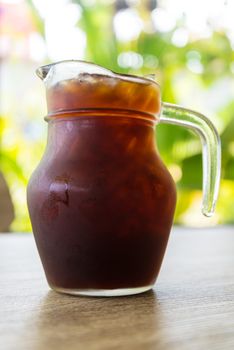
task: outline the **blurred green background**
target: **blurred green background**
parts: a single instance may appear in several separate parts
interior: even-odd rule
[[[45,146],[47,127],[43,119],[46,114],[44,87],[33,71],[40,65],[64,59],[83,59],[91,61],[118,72],[143,75],[153,73],[161,86],[164,101],[175,103],[197,110],[211,118],[220,133],[222,141],[222,180],[216,215],[212,218],[206,219],[200,214],[202,178],[201,142],[186,129],[167,125],[158,125],[157,130],[157,141],[161,155],[177,184],[178,200],[175,223],[193,226],[205,226],[230,223],[234,222],[234,79],[234,24],[233,20],[234,2],[219,0],[208,1],[162,0],[129,1],[93,0],[72,1],[64,0],[17,0],[3,0],[0,5],[1,35],[0,41],[1,51],[1,80],[0,91],[1,95],[0,116],[0,169],[9,188],[14,208],[14,220],[6,229],[13,231],[32,231],[27,211],[25,190],[29,177],[41,157]]]

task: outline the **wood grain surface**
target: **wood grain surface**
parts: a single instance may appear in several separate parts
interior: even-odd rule
[[[177,228],[173,229],[161,272],[154,290],[138,296],[107,298],[73,297],[55,293],[48,288],[35,246],[32,234],[0,234],[0,350],[63,350],[110,350],[114,349],[139,350],[155,349],[160,350],[234,350],[234,227],[221,227],[209,229],[187,229]]]

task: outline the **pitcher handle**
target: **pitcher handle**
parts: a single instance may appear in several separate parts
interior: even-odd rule
[[[168,103],[162,103],[162,107],[160,119],[159,123],[166,123],[178,125],[186,127],[190,129],[201,138],[203,149],[202,153],[203,165],[203,189],[202,212],[204,215],[209,217],[213,215],[218,195],[221,171],[221,143],[219,135],[216,129],[211,121],[203,115],[195,111],[191,110],[175,105]]]

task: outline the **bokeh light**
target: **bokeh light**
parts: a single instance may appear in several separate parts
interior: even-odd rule
[[[221,134],[223,149],[223,161],[221,191],[216,216],[211,219],[203,219],[200,213],[201,191],[201,147],[199,141],[186,130],[160,125],[157,131],[157,140],[160,153],[176,182],[178,191],[178,203],[175,223],[190,225],[214,225],[218,223],[229,223],[234,221],[233,197],[234,187],[234,148],[233,144],[234,120],[233,110],[234,72],[234,0],[199,0],[195,1],[179,0],[116,1],[112,0],[2,0],[0,6],[1,33],[0,39],[1,77],[0,95],[1,101],[0,108],[1,170],[9,186],[15,209],[15,218],[11,230],[24,231],[31,230],[26,205],[25,189],[29,177],[42,155],[46,141],[47,125],[42,121],[47,112],[43,87],[33,71],[40,65],[65,59],[74,59],[89,60],[119,72],[144,75],[153,74],[161,86],[163,100],[198,110],[211,118]]]

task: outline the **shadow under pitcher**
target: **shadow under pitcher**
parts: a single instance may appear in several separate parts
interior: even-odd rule
[[[38,68],[37,74],[45,83],[47,96],[48,114],[45,119],[48,123],[48,142],[42,159],[30,179],[27,192],[28,206],[35,239],[48,282],[53,290],[75,295],[109,296],[135,294],[143,292],[152,288],[159,272],[171,229],[176,201],[176,192],[175,185],[157,150],[155,139],[155,128],[158,123],[169,123],[184,126],[193,130],[201,139],[203,146],[203,198],[202,211],[207,217],[213,214],[218,192],[220,177],[220,140],[217,132],[210,120],[199,113],[166,103],[161,103],[159,87],[155,81],[141,77],[118,74],[96,65],[80,61],[63,61]]]

